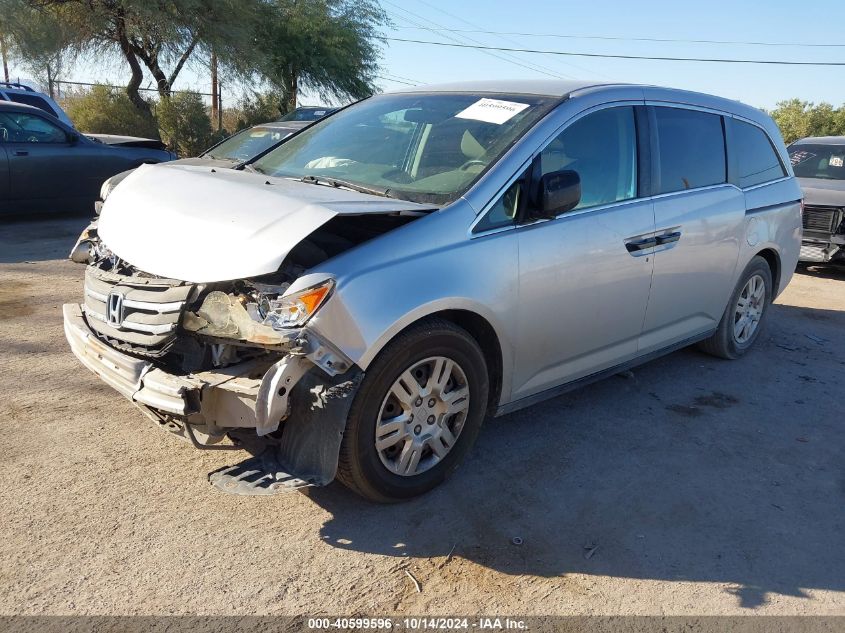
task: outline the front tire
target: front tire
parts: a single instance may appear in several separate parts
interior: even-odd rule
[[[443,319],[429,319],[405,331],[385,347],[369,367],[350,410],[339,456],[338,479],[348,487],[368,499],[379,502],[396,502],[425,493],[437,486],[456,469],[475,441],[487,408],[489,385],[487,369],[483,354],[476,341],[463,329]]]
[[[732,360],[740,358],[754,345],[762,330],[773,298],[773,286],[771,270],[767,261],[759,256],[755,256],[744,270],[728,303],[717,330],[712,337],[700,343],[699,347],[707,353],[719,357]]]

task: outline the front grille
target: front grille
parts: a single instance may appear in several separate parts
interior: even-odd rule
[[[179,281],[120,275],[102,270],[95,266],[89,266],[86,271],[85,282],[85,312],[89,326],[101,337],[112,343],[117,342],[128,344],[134,348],[149,349],[161,349],[173,341],[185,305],[193,288],[191,284]],[[122,303],[122,310],[109,310],[110,299],[113,303]]]
[[[831,233],[835,230],[840,210],[835,207],[825,207],[805,206],[803,216],[803,226],[804,230]]]

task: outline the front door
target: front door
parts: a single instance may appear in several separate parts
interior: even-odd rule
[[[85,173],[92,168],[90,158],[75,151],[75,146],[68,134],[63,128],[49,120],[46,115],[17,112],[0,113],[0,123],[6,130],[7,139],[4,145],[7,153],[10,173],[10,205],[13,211],[45,210],[53,205],[56,211],[67,211],[66,203],[74,204],[78,198],[86,194],[89,186]]]
[[[653,262],[651,238],[655,229],[652,201],[639,195],[637,127],[633,105],[599,109],[578,119],[553,140],[539,155],[542,173],[565,169],[577,171],[582,181],[582,196],[578,207],[551,220],[518,227],[520,275],[517,343],[515,353],[513,396],[516,400],[634,359],[649,297]]]

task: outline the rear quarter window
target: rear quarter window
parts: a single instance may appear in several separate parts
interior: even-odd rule
[[[659,185],[657,193],[666,193],[725,183],[727,181],[725,144],[722,117],[718,115],[694,110],[669,107],[654,107],[658,146],[659,174]]]
[[[786,173],[774,147],[767,134],[761,129],[754,125],[740,121],[734,119],[732,130],[732,142],[737,158],[738,179],[740,188],[745,188],[772,181],[784,177]]]

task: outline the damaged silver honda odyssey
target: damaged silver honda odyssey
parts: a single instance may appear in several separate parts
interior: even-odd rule
[[[399,501],[431,490],[456,468],[473,444],[485,416],[509,412],[695,342],[723,358],[739,358],[756,342],[773,298],[788,284],[799,256],[801,195],[778,130],[767,114],[739,103],[696,93],[633,85],[520,81],[428,87],[372,97],[335,113],[233,171],[201,166],[142,166],[109,192],[96,228],[83,243],[88,252],[83,305],[64,305],[65,332],[79,360],[161,426],[204,448],[237,448],[245,436],[265,436],[270,449],[241,465],[212,474],[212,483],[228,492],[262,494],[328,483],[336,477],[358,493],[377,501]]]

